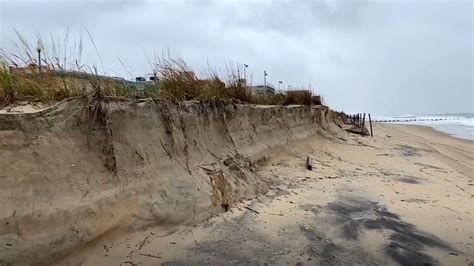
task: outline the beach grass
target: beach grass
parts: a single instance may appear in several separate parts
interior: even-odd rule
[[[270,95],[258,95],[252,92],[251,88],[243,78],[238,67],[228,68],[226,78],[222,78],[217,72],[212,70],[204,77],[197,77],[194,71],[188,66],[184,60],[173,58],[169,56],[154,57],[153,70],[156,80],[152,82],[146,82],[136,83],[110,77],[99,75],[96,66],[88,67],[80,64],[80,59],[82,55],[83,41],[81,36],[79,43],[73,46],[77,47],[76,58],[67,58],[75,52],[67,52],[65,47],[63,54],[58,54],[58,42],[51,37],[51,47],[41,61],[42,65],[40,69],[35,58],[35,49],[24,37],[17,33],[17,43],[18,51],[11,53],[0,50],[0,82],[0,107],[19,101],[51,103],[86,94],[96,90],[101,90],[104,96],[122,97],[128,99],[147,98],[155,100],[164,100],[177,102],[190,100],[211,101],[233,100],[237,102],[268,105],[287,105],[291,104],[308,105],[319,105],[323,104],[320,96],[313,94],[311,90],[304,88],[293,89],[286,92],[281,91]],[[70,39],[67,35],[62,46],[66,47]]]

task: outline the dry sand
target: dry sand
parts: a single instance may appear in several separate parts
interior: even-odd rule
[[[455,138],[423,126],[376,124],[374,128],[375,137],[363,137],[346,133],[317,135],[274,150],[264,166],[260,167],[257,175],[265,179],[271,186],[268,192],[254,200],[244,202],[204,222],[192,225],[151,227],[134,233],[112,232],[76,250],[58,262],[58,265],[109,265],[206,264],[277,264],[304,265],[325,264],[354,265],[381,264],[385,265],[412,264],[472,265],[474,261],[474,226],[473,222],[474,166],[474,142]],[[310,156],[314,164],[313,172],[305,169],[306,156]]]

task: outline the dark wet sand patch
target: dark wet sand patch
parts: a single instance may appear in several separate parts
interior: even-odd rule
[[[396,148],[395,149],[403,156],[409,157],[416,156],[421,156],[421,152],[431,152],[431,150],[424,149],[406,145],[400,145]]]
[[[340,200],[331,203],[327,205],[327,210],[334,215],[334,219],[340,228],[342,237],[351,240],[357,240],[365,230],[380,230],[389,233],[388,237],[391,243],[384,248],[385,253],[397,262],[403,265],[428,265],[438,263],[435,259],[423,251],[427,248],[437,248],[445,250],[447,252],[456,252],[449,244],[435,236],[423,231],[417,229],[415,225],[405,222],[396,214],[388,211],[386,207],[382,206],[377,202],[371,201],[363,198],[347,197],[341,197]]]
[[[318,259],[318,265],[380,265],[381,261],[378,261],[369,254],[358,247],[353,245],[344,246],[344,245],[334,243],[331,239],[326,236],[324,232],[305,227],[306,226],[300,226],[301,231],[309,241],[309,243],[305,248],[305,252]],[[307,265],[313,265],[312,263]]]
[[[379,170],[383,176],[389,180],[394,180],[405,183],[410,184],[419,184],[429,182],[429,180],[425,178],[415,177],[417,176],[408,175],[396,174],[384,171],[379,169]]]

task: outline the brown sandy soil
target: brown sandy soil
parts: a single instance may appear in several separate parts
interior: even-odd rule
[[[473,222],[474,166],[474,142],[453,138],[426,127],[417,126],[376,124],[374,128],[375,138],[347,134],[342,137],[317,136],[276,151],[258,173],[273,185],[269,192],[255,200],[242,203],[226,212],[194,226],[166,227],[151,227],[145,230],[128,234],[113,232],[66,256],[58,265],[87,265],[230,264],[277,264],[304,265],[325,264],[352,265],[356,264],[421,265],[426,264],[461,265],[472,265],[474,261],[474,226]],[[311,156],[314,166],[313,172],[305,169],[305,156]]]

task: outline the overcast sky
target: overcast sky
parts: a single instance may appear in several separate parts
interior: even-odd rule
[[[82,31],[85,46],[82,61],[86,63],[94,62],[101,67],[101,60],[108,74],[130,78],[151,72],[147,59],[168,50],[173,56],[184,58],[198,73],[207,70],[208,65],[223,71],[229,63],[249,64],[248,72],[254,84],[262,82],[264,69],[269,73],[268,80],[275,85],[280,79],[284,85],[310,85],[314,91],[323,95],[326,101],[333,109],[351,112],[369,112],[381,115],[474,112],[473,63],[473,3],[469,1],[317,1],[310,0],[242,1],[235,0],[169,1],[124,0],[112,1],[72,0],[66,1],[0,0],[0,47],[7,51],[17,51],[12,42],[15,38],[14,28],[35,44],[37,33],[49,40],[49,33],[63,41],[66,30],[70,31],[69,51],[74,50],[74,40],[78,42]],[[100,55],[100,61],[85,29],[91,33]]]

